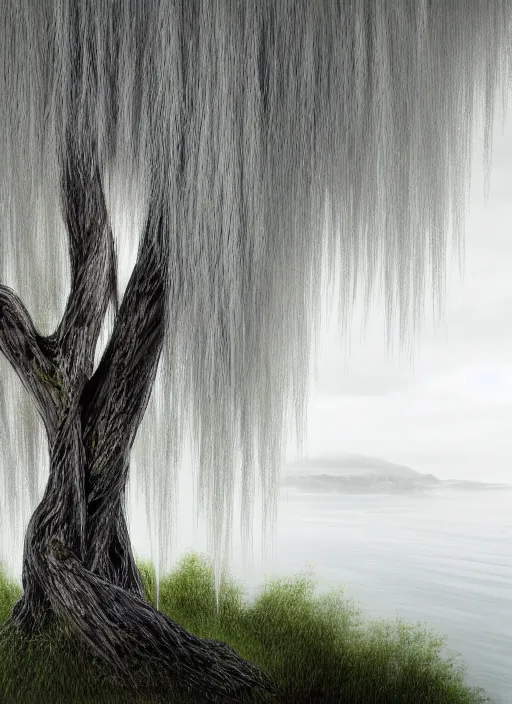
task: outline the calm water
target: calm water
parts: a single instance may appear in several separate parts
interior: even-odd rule
[[[467,682],[484,687],[497,704],[512,704],[512,491],[467,493],[447,492],[433,496],[312,495],[287,493],[283,490],[278,529],[277,557],[274,567],[265,569],[265,574],[295,574],[311,564],[320,590],[333,585],[344,584],[346,596],[354,598],[368,615],[394,618],[396,614],[413,622],[424,622],[439,633],[447,635],[447,646],[450,651],[460,652],[468,667]],[[261,566],[243,570],[239,552],[233,564],[233,573],[242,578],[250,595],[263,578]]]
[[[486,689],[497,704],[512,704],[512,491],[471,493],[446,491],[440,494],[419,496],[349,495],[309,495],[282,491],[278,522],[276,559],[273,565],[262,567],[257,558],[260,554],[258,538],[254,544],[255,564],[249,570],[243,564],[240,540],[235,538],[231,573],[244,583],[249,597],[256,592],[266,576],[296,574],[311,566],[320,592],[331,586],[344,585],[346,597],[354,599],[366,615],[394,618],[397,614],[410,621],[425,623],[440,634],[446,635],[448,650],[460,652],[467,666],[467,680]],[[184,501],[180,504],[177,519],[178,536],[175,556],[190,549],[203,551],[206,547],[204,537],[192,539],[195,510]],[[132,537],[137,554],[149,557],[147,540],[142,529],[144,511],[134,511]],[[12,551],[5,546],[3,552],[14,575],[19,579],[21,572],[21,550]]]

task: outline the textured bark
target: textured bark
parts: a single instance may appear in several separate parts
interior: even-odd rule
[[[98,169],[91,151],[85,153],[70,142],[62,180],[63,209],[69,236],[71,267],[71,290],[62,320],[52,337],[39,337],[26,309],[13,291],[0,285],[0,347],[35,401],[47,432],[50,456],[50,473],[46,490],[29,523],[25,537],[22,579],[24,592],[3,629],[4,634],[13,628],[27,635],[44,626],[46,616],[54,616],[66,623],[93,651],[136,687],[133,664],[138,662],[157,688],[177,686],[199,692],[205,701],[238,701],[242,692],[272,691],[270,679],[223,644],[194,637],[147,603],[130,544],[124,510],[124,496],[131,447],[148,402],[164,338],[167,265],[163,218],[149,219],[142,238],[139,255],[118,313],[111,339],[97,369],[93,372],[94,351],[109,299],[114,296],[117,307],[114,246]]]

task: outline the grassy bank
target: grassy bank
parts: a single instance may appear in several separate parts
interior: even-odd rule
[[[185,557],[174,571],[160,582],[159,609],[193,633],[226,642],[243,656],[267,670],[280,684],[279,702],[299,704],[314,702],[353,704],[483,704],[491,701],[484,693],[465,685],[462,667],[457,661],[441,659],[442,639],[427,631],[403,623],[365,620],[340,591],[316,597],[312,578],[304,577],[268,582],[250,604],[245,603],[242,588],[233,581],[225,581],[221,591],[220,614],[216,612],[212,570],[209,563],[199,555],[192,554]],[[0,650],[0,702],[6,704],[51,702],[55,704],[89,704],[107,702],[114,704],[164,704],[181,701],[175,698],[139,698],[113,684],[94,658],[85,658],[84,648],[68,635],[50,631],[21,652],[10,642]],[[20,593],[20,588],[0,574],[0,621],[4,621]],[[154,572],[149,564],[139,563],[149,597],[154,603],[155,587]]]

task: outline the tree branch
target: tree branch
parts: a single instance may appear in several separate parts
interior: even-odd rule
[[[154,226],[148,223],[141,243],[139,255],[128,284],[115,324],[111,338],[97,369],[85,386],[82,397],[82,418],[86,450],[94,450],[91,454],[93,473],[101,474],[106,465],[121,455],[116,451],[121,448],[123,456],[131,449],[137,428],[145,411],[153,383],[165,333],[166,291],[166,263],[158,250],[153,233]],[[156,225],[156,230],[161,231],[163,224],[161,218]],[[115,437],[118,448],[108,441]]]
[[[81,375],[92,376],[95,349],[110,296],[114,301],[116,312],[118,306],[117,295],[116,262],[114,242],[108,217],[98,164],[92,149],[87,152],[77,146],[72,139],[68,139],[68,148],[63,166],[62,181],[62,194],[64,217],[69,236],[69,248],[71,267],[71,289],[63,317],[56,332],[56,337],[70,383],[73,387]]]
[[[34,400],[44,423],[50,440],[54,436],[57,423],[58,410],[65,396],[65,391],[56,360],[56,347],[53,337],[44,338],[38,335],[28,310],[14,291],[6,286],[0,284],[0,350],[8,360],[24,386]]]
[[[88,508],[87,546],[89,551],[86,565],[99,575],[112,578],[109,555],[112,551],[116,527],[124,522],[123,509],[114,498],[122,496],[128,473],[129,453],[149,399],[165,334],[167,261],[160,250],[158,242],[162,240],[164,233],[163,217],[156,222],[149,219],[142,238],[138,256],[117,317],[112,335],[98,368],[86,384],[81,398],[83,438],[87,459],[87,472],[86,485]],[[117,520],[113,520],[112,510],[119,512]]]

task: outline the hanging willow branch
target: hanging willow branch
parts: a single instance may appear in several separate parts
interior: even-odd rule
[[[275,525],[279,472],[290,414],[295,414],[300,435],[304,429],[311,339],[317,324],[319,298],[329,278],[339,273],[341,312],[346,316],[361,278],[368,294],[379,283],[386,299],[388,327],[396,320],[402,337],[419,325],[426,283],[432,282],[437,299],[442,299],[446,242],[450,233],[460,243],[470,169],[471,138],[477,121],[483,121],[488,155],[495,104],[506,96],[510,78],[512,4],[507,0],[267,0],[240,2],[229,0],[112,0],[42,0],[38,2],[0,1],[0,281],[19,293],[40,329],[53,330],[71,293],[64,321],[73,319],[73,298],[84,275],[80,251],[69,272],[66,232],[60,212],[60,169],[70,123],[79,144],[93,144],[99,179],[108,185],[105,197],[119,254],[140,237],[150,203],[167,218],[168,282],[165,293],[168,320],[162,365],[135,454],[140,485],[148,495],[148,516],[156,525],[165,559],[173,520],[174,470],[187,431],[194,437],[200,506],[205,509],[218,574],[225,539],[230,537],[235,475],[241,472],[244,538],[249,541],[257,473],[262,485],[267,543]],[[17,442],[16,453],[39,467],[41,434],[34,424],[25,436],[15,434],[20,405],[3,419],[4,437]],[[35,502],[35,479],[5,466],[4,516],[13,519],[9,508],[28,487]],[[6,398],[17,398],[11,378],[2,379]],[[58,394],[58,387],[39,379],[41,394]],[[66,321],[58,332],[71,348],[82,343],[68,337]],[[94,316],[83,328],[96,335]]]

